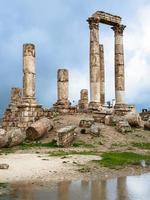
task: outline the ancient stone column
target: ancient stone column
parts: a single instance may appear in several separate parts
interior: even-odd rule
[[[23,47],[23,71],[24,75],[23,80],[23,97],[26,99],[34,99],[35,97],[35,46],[32,44],[24,44]]]
[[[123,40],[123,32],[126,26],[122,25],[117,25],[111,28],[114,30],[115,36],[115,91],[116,105],[114,106],[121,105],[125,104],[124,95],[125,97],[125,83],[124,66],[124,57]]]
[[[104,105],[105,103],[105,75],[104,60],[104,49],[103,45],[100,44],[99,46],[100,56],[100,99],[101,105]]]
[[[79,105],[79,109],[82,110],[87,110],[88,108],[88,90],[86,89],[82,89],[80,92],[80,96]]]
[[[95,108],[100,106],[100,66],[99,68],[100,64],[99,47],[99,20],[98,20],[95,18],[92,17],[88,19],[90,31],[90,103],[89,107],[91,107]]]
[[[68,98],[69,89],[68,88],[69,84],[69,80],[68,71],[67,69],[59,69],[57,73],[57,82],[58,98],[58,102],[56,103],[60,104],[64,104],[64,105],[69,103]]]

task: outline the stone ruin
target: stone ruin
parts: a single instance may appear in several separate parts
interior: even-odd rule
[[[51,118],[53,112],[66,113],[86,112],[90,112],[96,114],[96,119],[102,115],[102,120],[107,114],[114,113],[117,115],[124,115],[136,107],[132,106],[128,106],[124,100],[125,92],[124,60],[123,39],[123,32],[126,26],[122,25],[121,20],[119,16],[112,15],[104,12],[99,11],[94,14],[87,20],[89,24],[90,32],[90,103],[88,100],[88,89],[82,89],[80,93],[80,98],[79,102],[77,106],[72,106],[69,100],[69,73],[67,69],[59,69],[57,73],[57,89],[58,99],[51,109],[45,109],[36,101],[35,94],[35,79],[36,75],[35,70],[35,46],[32,44],[23,44],[23,89],[17,88],[12,88],[11,93],[11,101],[9,105],[4,114],[2,123],[2,127],[7,130],[11,127],[15,127],[23,129],[27,129],[32,123],[38,120],[43,117]],[[105,75],[104,52],[104,46],[99,43],[99,23],[110,25],[114,32],[115,40],[115,104],[114,108],[110,110],[106,107],[105,100]]]

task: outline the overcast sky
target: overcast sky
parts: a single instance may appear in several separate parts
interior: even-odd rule
[[[70,100],[78,101],[81,88],[85,88],[89,89],[89,29],[86,20],[88,17],[98,10],[102,10],[122,17],[123,22],[127,27],[124,33],[125,66],[126,76],[126,102],[136,104],[138,108],[145,108],[150,106],[150,1],[148,0],[86,0],[35,0],[0,0],[0,88],[0,108],[1,114],[10,102],[10,93],[11,87],[22,87],[22,47],[23,43],[34,43],[36,46],[36,95],[38,102],[46,107],[50,107],[57,99],[56,80],[57,68],[65,68],[69,69],[70,81]],[[113,49],[114,45],[114,39],[113,32],[108,25],[100,25],[100,43],[104,44],[105,52],[106,84],[106,96],[108,101],[114,98],[114,53]]]

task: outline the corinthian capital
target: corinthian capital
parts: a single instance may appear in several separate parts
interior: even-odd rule
[[[99,19],[92,17],[90,18],[88,18],[87,22],[88,20],[90,30],[93,29],[99,29],[99,23],[100,23]]]
[[[111,28],[115,33],[116,34],[123,35],[123,32],[126,26],[124,25],[116,25]]]

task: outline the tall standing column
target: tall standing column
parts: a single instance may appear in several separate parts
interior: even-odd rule
[[[35,97],[35,46],[32,44],[24,44],[23,47],[23,74],[24,72],[23,81],[23,97],[26,99],[34,99]]]
[[[100,44],[99,46],[100,56],[100,99],[101,105],[104,105],[105,103],[105,70],[104,66],[105,68],[104,63],[104,46]]]
[[[69,82],[68,70],[66,69],[59,69],[57,73],[57,82],[58,98],[58,103],[63,104],[67,104],[67,106],[69,102],[68,99],[69,87],[67,86],[69,86],[68,82]]]
[[[126,26],[122,25],[117,25],[111,28],[114,30],[115,36],[115,91],[116,105],[117,107],[125,104],[124,95],[125,97],[125,83],[124,66],[124,57],[123,40],[123,32]]]
[[[100,66],[99,68],[100,64],[99,47],[99,20],[93,17],[88,19],[90,31],[90,105],[88,105],[92,108],[97,108],[100,106]]]

